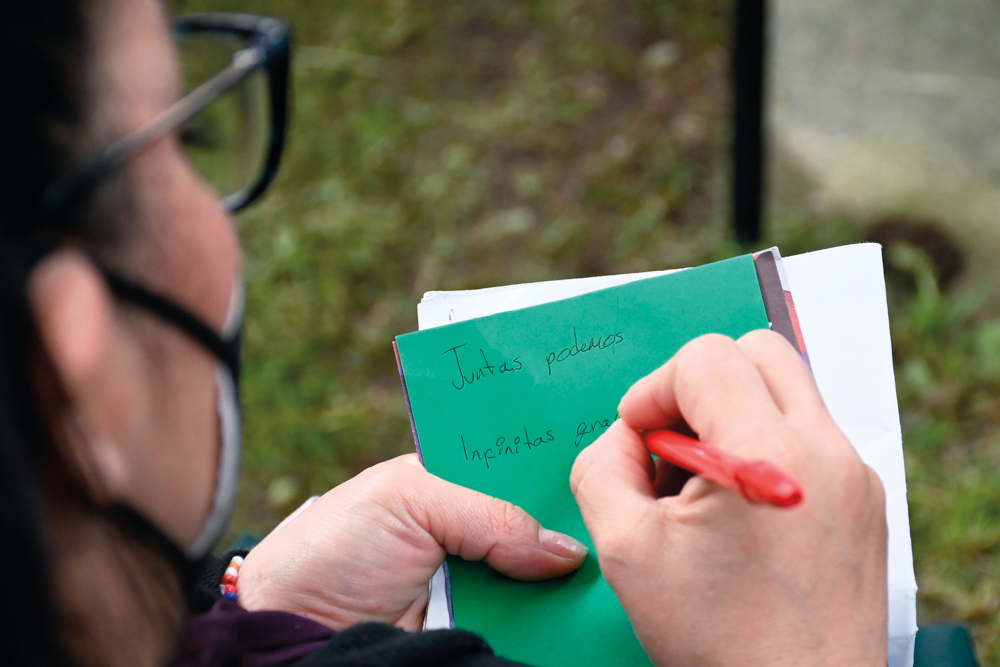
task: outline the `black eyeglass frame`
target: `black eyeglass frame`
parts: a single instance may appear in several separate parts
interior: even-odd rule
[[[273,180],[278,170],[287,134],[291,44],[289,25],[280,18],[242,13],[201,13],[178,18],[172,27],[177,36],[210,33],[229,34],[248,44],[234,54],[229,64],[220,72],[197,87],[134,133],[114,143],[69,171],[48,185],[42,194],[42,204],[48,211],[58,211],[78,202],[103,179],[160,139],[181,127],[218,97],[237,85],[255,71],[262,68],[267,72],[270,115],[268,147],[263,167],[256,180],[239,191],[223,197],[222,204],[227,211],[234,213],[246,207],[258,199]]]

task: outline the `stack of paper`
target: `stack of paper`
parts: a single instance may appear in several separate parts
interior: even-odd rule
[[[765,279],[748,255],[664,277],[667,272],[524,285],[457,293],[429,293],[419,307],[420,329],[442,328],[399,337],[398,347],[418,445],[429,470],[449,480],[516,502],[547,526],[591,543],[568,490],[568,473],[577,452],[595,439],[614,418],[618,399],[634,380],[661,365],[684,343],[702,333],[717,332],[736,337],[752,329],[778,325],[771,301],[765,309]],[[784,267],[810,361],[826,405],[865,461],[879,473],[886,488],[889,528],[890,666],[912,665],[915,586],[910,548],[900,436],[879,247],[865,244],[785,259]],[[458,626],[482,633],[501,655],[538,665],[641,664],[647,663],[618,604],[591,556],[577,574],[552,582],[526,584],[505,579],[481,564],[449,560],[448,576],[436,576],[427,627]]]

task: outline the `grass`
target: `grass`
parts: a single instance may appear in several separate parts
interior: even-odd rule
[[[286,161],[269,198],[241,217],[249,293],[244,390],[246,461],[234,531],[263,533],[304,498],[325,491],[375,462],[413,449],[390,344],[394,335],[416,329],[415,306],[422,292],[693,265],[746,251],[732,242],[726,224],[729,2],[721,0],[537,0],[518,2],[408,0],[174,0],[178,12],[202,9],[259,11],[288,17],[296,38],[293,124]],[[1000,666],[1000,325],[984,306],[987,295],[941,295],[926,255],[902,245],[891,255],[890,312],[903,425],[921,622],[962,621],[972,625],[984,665]],[[776,242],[786,254],[861,240],[861,226],[847,217],[786,216],[770,221],[764,246]]]
[[[986,293],[947,298],[940,293],[927,257],[904,246],[891,257],[892,265],[912,277],[917,293],[900,298],[898,285],[894,294],[896,305],[891,317],[897,381],[905,445],[911,524],[920,595],[918,609],[921,622],[959,621],[971,624],[984,666],[1000,664],[1000,457],[1000,319],[987,315]]]

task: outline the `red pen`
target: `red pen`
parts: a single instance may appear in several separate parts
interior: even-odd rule
[[[780,507],[792,507],[802,502],[804,495],[800,484],[792,477],[771,463],[761,460],[749,461],[722,451],[706,443],[666,430],[657,430],[644,433],[648,449],[659,457],[727,488],[739,491],[749,502],[757,504],[765,503]]]

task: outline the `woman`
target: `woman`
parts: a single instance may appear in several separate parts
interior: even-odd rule
[[[52,0],[9,8],[5,54],[11,80],[4,154],[15,169],[4,182],[0,340],[0,487],[9,608],[4,644],[13,664],[156,665],[174,660],[186,664],[503,664],[478,637],[459,631],[416,633],[422,622],[428,581],[447,553],[484,561],[509,576],[531,580],[563,575],[580,566],[587,549],[570,537],[547,530],[517,507],[435,479],[410,456],[380,464],[328,493],[294,521],[246,555],[236,583],[237,603],[218,600],[223,562],[208,558],[232,507],[238,451],[238,333],[242,315],[239,244],[227,211],[249,204],[270,181],[281,148],[283,35],[279,22],[224,16],[187,26],[193,32],[224,31],[248,47],[210,83],[180,101],[177,55],[160,0]],[[571,482],[606,573],[652,660],[665,664],[885,664],[885,530],[881,486],[832,423],[804,366],[781,339],[762,332],[735,342],[713,336],[697,340],[625,396],[619,422],[579,457]],[[635,430],[684,422],[719,446],[775,460],[802,479],[809,501],[801,511],[781,514],[753,507],[697,477],[676,490],[650,477],[650,460]],[[199,143],[187,120],[223,91],[264,70],[269,73],[276,126],[263,169],[221,203],[181,149],[182,140]]]

